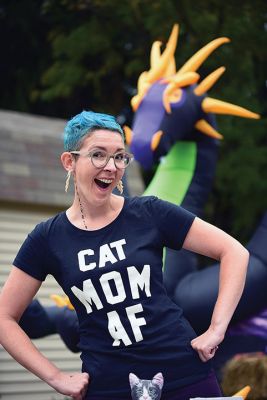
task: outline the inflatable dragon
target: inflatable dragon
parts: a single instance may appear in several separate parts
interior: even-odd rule
[[[174,55],[177,43],[179,26],[175,24],[163,54],[160,50],[162,43],[157,41],[153,43],[150,56],[151,68],[139,75],[137,95],[132,98],[131,105],[135,113],[132,128],[124,127],[128,144],[136,159],[145,171],[158,165],[153,178],[145,191],[144,195],[154,195],[184,207],[197,215],[202,217],[204,207],[211,189],[215,173],[218,149],[222,136],[217,130],[215,114],[225,114],[248,118],[258,119],[259,115],[239,106],[209,97],[207,93],[226,70],[223,66],[217,69],[200,82],[200,76],[197,71],[211,53],[224,43],[228,43],[229,39],[224,37],[213,40],[197,52],[176,72]],[[228,331],[234,335],[230,340],[226,339],[217,358],[223,360],[239,351],[265,350],[267,342],[267,308],[267,298],[264,290],[267,280],[267,212],[247,246],[250,253],[250,258],[245,290],[232,321],[232,326]],[[198,271],[196,255],[184,250],[177,252],[166,248],[164,280],[168,292],[175,302],[181,306],[196,332],[200,333],[207,329],[218,293],[219,263]]]
[[[229,42],[228,38],[218,38],[209,43],[192,56],[177,72],[174,57],[178,35],[178,25],[175,24],[163,54],[160,50],[161,43],[157,41],[153,43],[151,51],[151,69],[140,75],[138,82],[138,92],[132,99],[131,104],[135,113],[132,128],[124,127],[128,144],[136,159],[144,169],[151,169],[155,164],[159,163],[155,174],[144,194],[156,196],[182,206],[200,216],[201,216],[211,188],[215,172],[219,142],[222,136],[217,130],[215,114],[227,114],[258,119],[259,115],[244,108],[209,97],[207,92],[225,71],[225,67],[220,67],[200,82],[200,75],[196,72],[212,52],[223,44]],[[186,315],[197,331],[202,331],[208,324],[218,291],[218,265],[196,272],[196,257],[185,251],[175,252],[167,249],[164,274],[166,287],[171,297],[184,308]],[[244,306],[240,306],[234,318],[241,319],[266,306],[266,297],[264,293],[264,286],[267,281],[267,256],[263,242],[262,244],[261,265],[251,257],[247,283],[243,299]],[[252,291],[258,294],[256,299],[245,301]],[[252,243],[249,247],[253,255]]]

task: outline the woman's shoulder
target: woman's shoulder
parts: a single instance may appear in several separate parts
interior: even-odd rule
[[[132,210],[141,215],[146,215],[150,218],[152,218],[156,221],[164,222],[166,219],[171,220],[177,221],[177,217],[181,221],[187,219],[194,220],[195,215],[185,209],[179,205],[170,202],[153,195],[148,196],[137,196],[129,198],[128,205],[128,209]]]
[[[135,196],[127,197],[126,200],[127,204],[133,206],[147,206],[151,205],[151,203],[159,199],[155,196],[149,195],[151,196]]]
[[[129,218],[130,216],[137,217],[140,221],[140,218],[147,220],[147,218],[150,220],[156,216],[154,215],[158,213],[157,212],[158,208],[157,203],[161,201],[155,196],[131,196],[133,197],[129,197],[125,198],[125,203],[124,212],[126,212]]]
[[[126,204],[132,208],[134,207],[137,208],[143,208],[148,210],[153,213],[158,213],[158,211],[163,209],[167,210],[170,208],[180,209],[181,207],[170,202],[162,199],[154,195],[149,195],[145,196],[137,196],[129,197]]]
[[[64,221],[64,217],[65,211],[62,211],[53,216],[52,216],[45,220],[39,222],[35,227],[32,232],[32,234],[36,235],[40,234],[41,235],[46,235],[57,225],[62,225]]]

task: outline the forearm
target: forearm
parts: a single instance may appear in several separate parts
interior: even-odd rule
[[[53,380],[58,373],[60,373],[59,369],[53,364],[43,355],[40,352],[34,345],[29,338],[14,319],[7,317],[1,318],[0,331],[0,343],[6,350],[17,362],[53,387]]]
[[[241,297],[244,288],[246,276],[249,254],[247,250],[237,242],[235,242],[233,247],[223,255],[220,261],[220,267],[219,290],[218,297],[216,302],[211,320],[210,328],[215,330],[215,331],[224,335],[235,310]]]
[[[213,312],[210,325],[207,331],[202,334],[191,341],[191,345],[198,353],[202,361],[207,361],[213,357],[219,345],[223,340],[229,323],[242,294],[245,282],[249,253],[238,243],[233,243],[233,248],[229,248],[222,256],[220,260],[220,274],[219,291]]]
[[[227,328],[240,299],[244,288],[249,256],[248,251],[236,240],[226,233],[212,225],[205,222],[196,217],[185,240],[183,248],[193,251],[219,261],[220,265],[219,288],[217,300],[215,304],[209,328],[201,335],[191,341],[191,345],[198,353],[202,361],[207,361],[213,357],[219,345],[224,338]]]

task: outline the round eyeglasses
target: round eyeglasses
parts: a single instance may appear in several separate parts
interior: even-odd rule
[[[110,154],[103,150],[93,150],[87,153],[83,153],[79,151],[71,151],[70,153],[84,156],[90,158],[93,165],[97,168],[104,168],[108,163],[111,157],[112,158],[113,158],[115,165],[117,169],[124,169],[132,162],[134,158],[132,154],[123,151],[119,151],[113,154]]]

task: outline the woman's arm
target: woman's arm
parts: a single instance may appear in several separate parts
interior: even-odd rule
[[[60,393],[71,396],[77,400],[81,400],[85,394],[89,378],[88,374],[84,373],[67,374],[63,373],[43,355],[41,354],[18,324],[19,319],[37,292],[42,283],[16,267],[13,267],[0,295],[0,343],[15,360],[47,383]]]
[[[222,341],[229,323],[240,299],[244,288],[249,257],[249,253],[237,240],[218,228],[196,217],[188,233],[184,243],[183,248],[206,256],[220,261],[219,291],[208,330],[196,338],[191,343],[193,348],[197,351],[202,361],[207,361],[213,357],[218,346]]]

